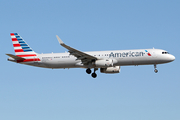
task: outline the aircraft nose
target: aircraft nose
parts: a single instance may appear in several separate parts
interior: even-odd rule
[[[175,56],[171,55],[170,58],[171,61],[174,61],[175,60]]]

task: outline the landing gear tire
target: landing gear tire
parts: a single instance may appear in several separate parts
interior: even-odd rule
[[[91,74],[91,69],[88,68],[86,71],[87,74]]]
[[[92,73],[91,77],[92,76],[94,79],[95,77],[96,79],[97,75],[96,73]]]
[[[159,71],[155,68],[157,68],[156,64],[154,64],[154,72],[157,73]]]
[[[153,71],[156,73],[159,71],[156,69]]]

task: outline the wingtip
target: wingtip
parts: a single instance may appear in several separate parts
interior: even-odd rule
[[[64,44],[62,40],[60,39],[58,35],[56,35],[57,38],[60,44]]]

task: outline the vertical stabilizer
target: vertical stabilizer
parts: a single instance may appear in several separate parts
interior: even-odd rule
[[[39,61],[41,60],[37,57],[37,53],[35,53],[32,49],[24,40],[18,33],[10,33],[14,49],[16,56],[21,57],[26,59],[22,62],[38,61]]]

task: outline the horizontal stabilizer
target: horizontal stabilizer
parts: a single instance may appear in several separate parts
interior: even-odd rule
[[[5,54],[8,55],[10,57],[15,59],[16,60],[26,60],[23,58],[15,55],[9,54]]]

